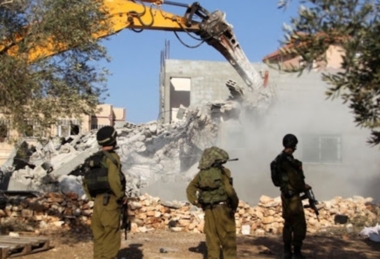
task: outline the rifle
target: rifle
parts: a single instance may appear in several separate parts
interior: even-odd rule
[[[304,205],[304,208],[312,208],[315,213],[318,220],[319,222],[319,212],[317,207],[315,206],[320,203],[316,200],[313,192],[311,188],[303,193],[305,194],[301,196],[301,199],[308,199],[309,205]]]
[[[221,160],[219,159],[215,160],[215,162],[213,164],[214,167],[220,167],[227,162],[232,161],[236,161],[240,160],[237,158],[233,158],[235,159]]]
[[[126,241],[127,239],[127,232],[131,230],[131,223],[128,214],[128,202],[126,202],[122,204],[121,209],[121,229],[124,230],[124,235]]]
[[[222,169],[222,165],[229,161],[236,161],[240,160],[238,158],[234,158],[234,159],[223,160],[219,160],[219,159],[214,162],[213,166],[218,168]],[[233,178],[231,177],[229,177],[229,180],[232,187],[233,184]]]

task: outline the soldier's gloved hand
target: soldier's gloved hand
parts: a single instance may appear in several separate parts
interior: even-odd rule
[[[306,191],[311,189],[313,188],[309,185],[305,183],[305,189]]]

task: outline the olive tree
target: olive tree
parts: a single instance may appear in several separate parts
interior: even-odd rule
[[[107,70],[98,67],[96,62],[102,60],[108,60],[106,50],[94,36],[97,32],[108,30],[109,26],[105,20],[105,14],[101,7],[102,1],[91,0],[0,0],[0,111],[3,115],[2,124],[6,123],[8,128],[23,133],[32,124],[35,132],[41,135],[48,132],[59,118],[79,117],[83,114],[93,114],[98,104],[105,96],[107,89],[105,84],[106,80]]]
[[[353,112],[355,122],[358,126],[367,128],[371,130],[371,135],[367,141],[374,146],[380,143],[380,105],[380,19],[380,0],[300,0],[301,6],[296,17],[291,18],[291,24],[285,27],[286,34],[284,42],[289,48],[283,48],[283,52],[300,56],[304,61],[302,67],[286,69],[290,72],[300,72],[310,69],[315,63],[326,62],[326,51],[330,45],[336,44],[342,47],[342,59],[341,70],[336,73],[323,73],[322,77],[329,87],[326,93],[328,98],[341,97]],[[286,8],[289,0],[281,0],[278,8]]]

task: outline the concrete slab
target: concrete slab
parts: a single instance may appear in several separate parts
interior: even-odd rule
[[[57,178],[63,175],[67,175],[75,169],[82,164],[83,164],[84,160],[99,150],[99,149],[100,148],[96,147],[95,148],[91,148],[83,152],[78,152],[72,153],[63,160],[62,160],[58,163],[52,163],[54,169],[51,173],[52,178]]]
[[[8,186],[7,189],[9,191],[26,191],[31,189],[25,184],[11,177],[9,180]]]

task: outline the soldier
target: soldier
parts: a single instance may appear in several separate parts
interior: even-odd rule
[[[300,194],[312,188],[304,182],[304,175],[301,162],[293,157],[293,153],[295,152],[298,141],[295,135],[291,134],[286,134],[283,139],[283,143],[284,149],[281,154],[277,156],[276,160],[278,164],[279,171],[284,174],[281,176],[282,181],[280,185],[282,205],[282,216],[285,220],[283,230],[284,254],[282,259],[305,259],[301,252],[302,245],[306,235],[306,221],[302,201]],[[294,250],[292,254],[292,244]]]
[[[94,241],[93,252],[93,259],[115,259],[121,245],[120,220],[120,205],[126,201],[125,196],[125,178],[121,171],[120,158],[114,151],[117,143],[116,141],[117,133],[113,127],[109,126],[105,126],[98,130],[96,137],[98,143],[101,147],[101,151],[92,156],[86,160],[85,165],[88,169],[85,173],[83,181],[83,186],[88,198],[94,201],[94,205],[91,226]]]
[[[200,170],[194,178],[189,184],[186,190],[189,202],[196,206],[201,207],[205,213],[205,219],[204,232],[206,235],[206,240],[208,259],[220,259],[220,250],[222,249],[223,259],[233,259],[237,258],[236,229],[235,219],[234,215],[238,205],[239,199],[232,185],[232,179],[230,170],[222,166],[229,158],[228,152],[214,146],[204,150],[198,167]]]

